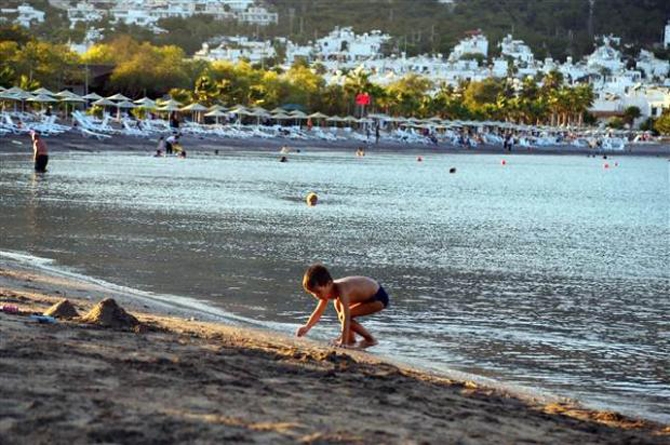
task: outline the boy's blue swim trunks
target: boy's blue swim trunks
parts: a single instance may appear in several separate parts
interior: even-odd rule
[[[382,303],[384,308],[388,307],[389,301],[389,297],[384,288],[380,285],[378,290],[374,296],[370,299],[371,302],[378,301]]]

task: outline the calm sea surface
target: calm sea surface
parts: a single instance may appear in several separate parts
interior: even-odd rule
[[[53,259],[58,267],[158,295],[177,295],[195,298],[257,324],[289,333],[306,320],[316,302],[301,290],[301,276],[308,264],[320,260],[337,276],[363,274],[377,278],[392,295],[389,309],[362,322],[381,340],[373,351],[437,370],[454,369],[578,399],[587,405],[670,422],[670,192],[668,159],[624,157],[605,160],[580,156],[516,156],[484,155],[428,154],[418,163],[415,154],[370,154],[360,159],[349,153],[304,151],[279,164],[277,154],[248,152],[193,156],[183,160],[126,153],[92,154],[53,154],[47,175],[34,176],[27,156],[0,155],[0,250]],[[325,340],[338,335],[333,309],[309,335]],[[318,192],[321,204],[311,209],[303,201],[309,191]]]

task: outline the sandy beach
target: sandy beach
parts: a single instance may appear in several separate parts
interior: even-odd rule
[[[308,340],[289,338],[272,332],[203,321],[174,307],[135,299],[122,293],[111,293],[88,283],[22,267],[4,260],[0,266],[0,305],[17,305],[21,314],[0,313],[0,442],[4,444],[105,443],[400,443],[668,443],[670,427],[609,412],[586,410],[573,403],[547,403],[541,399],[523,398],[508,391],[441,377],[385,361],[372,354],[330,348]],[[123,329],[82,322],[82,317],[105,297],[110,297],[139,320],[140,325]],[[42,325],[28,315],[42,312],[65,297],[74,305],[80,317]]]

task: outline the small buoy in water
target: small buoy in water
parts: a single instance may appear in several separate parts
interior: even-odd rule
[[[423,160],[424,159],[420,156],[418,156],[417,159],[418,162],[422,162]]]
[[[288,160],[286,156],[282,156],[279,161],[280,162],[287,162]]]
[[[617,162],[615,162],[614,166],[617,167],[619,166],[619,163]]]
[[[603,166],[604,169],[608,169],[610,167],[608,163],[605,163]]]
[[[507,161],[503,159],[502,161],[501,159],[501,165],[503,165],[503,166],[507,164],[506,162]]]
[[[449,170],[449,173],[452,174],[456,173],[456,169],[455,167],[451,167]]]
[[[307,195],[306,199],[307,205],[310,206],[316,206],[316,205],[318,201],[318,197],[316,193],[312,192],[311,192]]]

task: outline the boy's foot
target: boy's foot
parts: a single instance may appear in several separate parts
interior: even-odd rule
[[[378,344],[378,342],[375,338],[370,340],[364,339],[357,343],[356,348],[359,349],[368,349],[366,348],[372,347]]]

